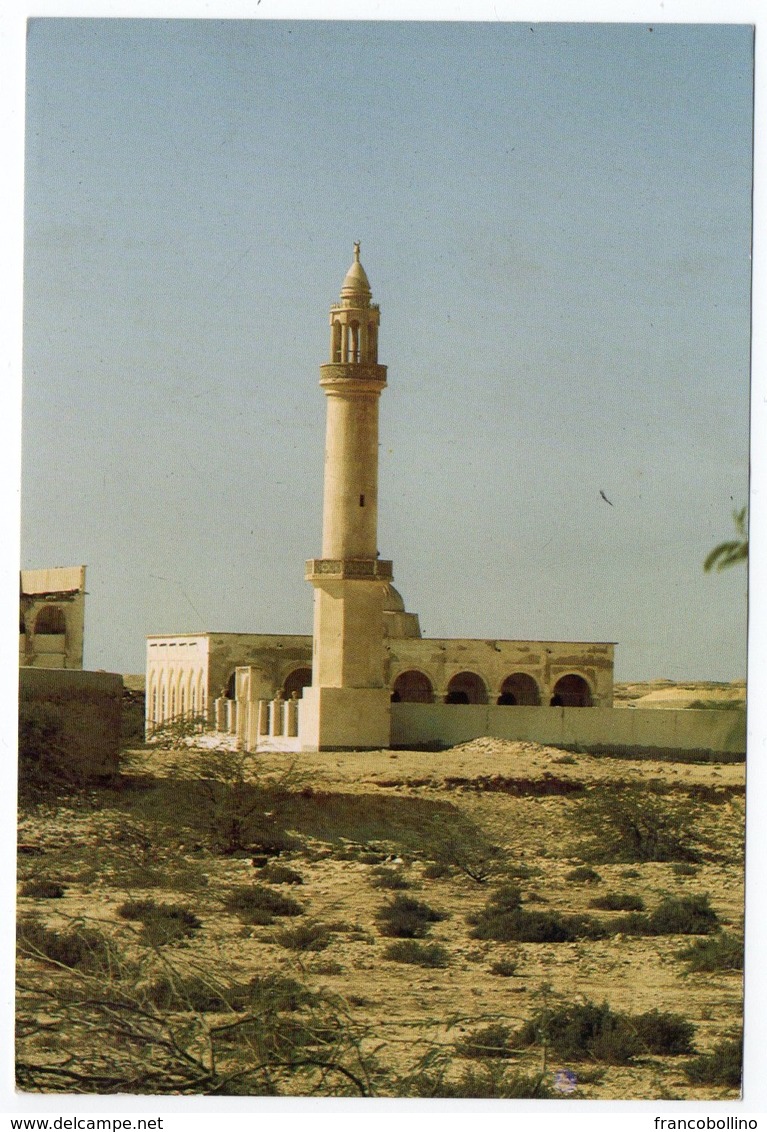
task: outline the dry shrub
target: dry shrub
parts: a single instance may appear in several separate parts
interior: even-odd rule
[[[117,910],[119,915],[124,919],[142,922],[142,936],[146,942],[154,946],[160,946],[178,941],[194,934],[203,924],[188,907],[156,902],[150,899],[125,901]]]
[[[594,909],[610,911],[635,911],[640,912],[644,910],[644,903],[641,897],[633,894],[619,893],[609,893],[591,900],[589,906]]]
[[[222,902],[227,910],[236,914],[246,923],[257,924],[270,924],[275,916],[295,916],[303,914],[304,908],[295,900],[282,894],[260,885],[246,885],[232,888]]]
[[[512,1056],[512,1051],[509,1046],[511,1031],[510,1027],[500,1024],[494,1024],[482,1028],[470,1031],[467,1035],[455,1043],[455,1051],[459,1056],[474,1059],[496,1058],[507,1059]]]
[[[382,907],[375,915],[380,923],[379,930],[382,935],[407,939],[420,938],[428,934],[431,924],[446,919],[447,915],[432,908],[425,903],[408,897],[396,896],[391,903]]]
[[[390,945],[384,951],[385,958],[398,962],[429,968],[443,968],[449,965],[449,954],[445,948],[438,944],[420,944],[414,939],[401,939]]]
[[[566,1004],[553,1008],[543,1008],[512,1037],[513,1043],[520,1046],[538,1045],[544,1042],[560,1056],[575,1060],[591,1058],[614,1065],[627,1064],[643,1053],[670,1054],[690,1052],[694,1027],[679,1015],[654,1012],[635,1016],[613,1011],[606,1002],[600,1005],[587,1002]]]
[[[695,942],[678,953],[678,958],[688,962],[688,972],[740,971],[744,970],[744,942],[742,937],[727,933],[721,933]]]
[[[324,924],[310,921],[298,924],[293,928],[285,928],[275,934],[274,939],[280,946],[293,951],[311,951],[315,952],[323,950],[328,946],[332,938],[332,934],[328,926]]]
[[[689,1080],[695,1084],[721,1085],[740,1089],[742,1078],[743,1044],[742,1035],[734,1038],[726,1038],[717,1043],[710,1053],[701,1055],[685,1064],[684,1071]]]

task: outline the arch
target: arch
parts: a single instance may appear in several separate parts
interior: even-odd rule
[[[392,687],[391,702],[434,703],[434,694],[432,682],[424,673],[418,670],[407,670],[400,673],[395,680]]]
[[[205,716],[206,710],[206,692],[203,680],[203,672],[200,670],[197,677],[197,703],[198,711],[201,716]]]
[[[590,686],[584,677],[576,674],[568,674],[559,678],[554,686],[550,706],[579,707],[592,707],[593,703]]]
[[[179,689],[179,714],[182,719],[186,717],[186,690],[183,681],[181,681]]]
[[[236,670],[233,669],[227,681],[224,691],[225,698],[231,700],[235,700],[236,696]]]
[[[487,704],[488,700],[487,688],[482,678],[474,672],[464,671],[453,676],[449,682],[445,702],[451,704]]]
[[[46,635],[61,635],[66,633],[66,623],[63,610],[59,606],[51,605],[46,605],[41,608],[36,617],[34,629],[35,634]]]
[[[347,353],[346,362],[360,362],[360,325],[358,320],[353,320],[348,324]]]
[[[302,666],[291,671],[285,678],[283,684],[283,695],[286,700],[291,699],[294,692],[301,698],[305,687],[310,686],[312,682],[312,668],[307,666]]]
[[[336,320],[332,323],[331,357],[333,362],[342,362],[342,329],[340,321]]]
[[[514,673],[504,679],[497,702],[500,705],[540,706],[540,690],[534,678],[527,673]]]

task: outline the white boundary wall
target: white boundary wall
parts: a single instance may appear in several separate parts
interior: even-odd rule
[[[642,748],[713,751],[734,754],[745,753],[745,730],[744,713],[732,710],[571,708],[393,703],[391,707],[391,744],[398,746],[437,744],[450,746],[484,736],[534,742],[558,747],[609,748]]]

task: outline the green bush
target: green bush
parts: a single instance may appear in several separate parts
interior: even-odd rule
[[[259,879],[272,884],[279,884],[300,885],[304,884],[302,875],[288,866],[271,862],[260,869],[258,873]]]
[[[158,946],[178,941],[194,934],[202,925],[198,917],[187,907],[154,902],[152,899],[126,901],[117,909],[118,915],[125,919],[142,922],[142,938],[151,945]]]
[[[401,873],[395,869],[381,867],[373,869],[373,875],[372,884],[377,888],[395,890],[404,890],[410,887],[409,883]]]
[[[687,961],[689,972],[728,971],[742,971],[744,967],[744,943],[742,938],[732,934],[722,933],[698,940],[678,953],[678,958]]]
[[[467,921],[474,926],[470,934],[474,938],[504,942],[509,941],[538,943],[569,942],[579,939],[604,939],[609,933],[604,925],[590,917],[577,915],[564,915],[551,911],[525,910],[519,906],[520,894],[517,886],[507,885],[496,891],[480,912],[468,915]]]
[[[99,932],[80,926],[67,931],[50,930],[34,918],[20,920],[17,929],[17,947],[20,955],[87,972],[109,970],[115,960],[115,950],[106,937]]]
[[[260,885],[234,887],[223,900],[223,905],[227,910],[236,914],[246,923],[257,924],[270,924],[275,916],[295,916],[303,914],[304,908],[294,899]]]
[[[67,889],[62,883],[46,880],[30,880],[23,883],[20,889],[20,895],[26,897],[33,897],[45,899],[58,899],[63,897]]]
[[[710,1053],[701,1055],[685,1064],[684,1071],[690,1081],[695,1084],[722,1085],[740,1089],[742,1077],[743,1043],[742,1037],[724,1039],[719,1042]]]
[[[387,947],[384,952],[385,958],[398,962],[429,968],[443,968],[449,965],[449,954],[445,948],[438,944],[420,944],[413,938],[399,939]]]
[[[589,884],[601,882],[602,878],[595,870],[587,866],[578,866],[565,875],[565,880],[577,883],[585,883]]]
[[[425,879],[441,879],[451,875],[451,871],[449,866],[445,864],[436,862],[432,862],[425,866],[422,874]]]
[[[331,941],[331,933],[327,925],[309,921],[297,925],[293,928],[285,928],[275,934],[275,941],[286,949],[294,951],[320,951],[325,949]]]
[[[455,1043],[455,1049],[457,1054],[462,1057],[475,1059],[494,1058],[508,1059],[513,1055],[509,1046],[510,1028],[501,1024],[494,1024],[489,1026],[469,1032],[466,1036]]]
[[[662,1013],[654,1010],[631,1018],[632,1023],[644,1048],[651,1053],[661,1055],[674,1055],[693,1052],[692,1042],[695,1032],[695,1026],[680,1015],[671,1013]]]
[[[426,904],[408,897],[396,896],[391,904],[386,905],[375,914],[380,923],[379,931],[382,935],[408,939],[420,938],[428,934],[431,923],[438,922],[447,918],[445,913],[438,912]]]
[[[517,960],[500,959],[493,963],[490,968],[490,973],[500,977],[511,977],[515,975],[519,964]]]
[[[673,862],[671,866],[672,872],[677,876],[692,876],[696,875],[698,870],[694,865],[687,862]]]
[[[513,1044],[525,1046],[546,1042],[560,1056],[576,1060],[591,1058],[614,1065],[627,1064],[642,1053],[675,1054],[690,1052],[694,1027],[680,1016],[655,1011],[633,1016],[613,1011],[605,1002],[601,1006],[587,1001],[582,1004],[567,1004],[557,1008],[541,1010],[512,1037]]]
[[[604,896],[596,898],[591,901],[589,906],[594,909],[610,911],[643,911],[645,906],[643,901],[639,896],[623,893],[609,893]]]
[[[439,1098],[514,1099],[550,1099],[558,1096],[548,1083],[544,1073],[528,1073],[507,1070],[502,1061],[491,1059],[475,1067],[467,1067],[461,1076],[455,1080],[446,1079],[444,1072],[422,1071],[398,1082],[397,1095],[403,1097]]]
[[[693,895],[679,898],[669,897],[661,902],[650,916],[651,934],[709,934],[716,931],[719,923],[718,916],[709,904],[708,895]]]
[[[173,976],[165,973],[146,986],[144,993],[149,1002],[164,1011],[176,1012],[193,1011],[198,1013],[240,1011],[244,1008],[249,996],[248,988],[242,985],[224,986],[213,980],[197,975],[185,977],[174,972]]]

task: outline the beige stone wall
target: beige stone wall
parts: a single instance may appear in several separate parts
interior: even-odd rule
[[[59,730],[58,741],[63,749],[64,771],[76,779],[89,780],[111,776],[118,770],[123,685],[121,676],[110,673],[20,668],[20,718],[34,718],[35,709],[43,709],[46,718],[54,720]]]
[[[207,634],[182,634],[173,636],[151,636],[147,641],[146,698],[146,726],[149,734],[156,725],[172,720],[203,716],[207,717],[210,702],[208,661],[209,657],[209,638]]]
[[[85,566],[21,571],[19,666],[50,669],[81,670],[83,665],[85,603]]]
[[[547,706],[559,677],[570,674],[579,675],[587,682],[595,707],[612,706],[613,645],[601,643],[539,642],[457,639],[386,638],[385,643],[385,683],[390,690],[399,674],[414,670],[426,676],[437,699],[444,698],[452,677],[466,672],[475,674],[483,684],[489,704],[495,705],[507,677],[521,673],[533,677],[543,706]],[[304,635],[212,633],[148,637],[147,645],[146,699],[148,724],[184,714],[210,714],[211,705],[225,687],[235,692],[230,683],[238,667],[252,667],[260,673],[260,695],[271,698],[294,671],[312,667],[312,637]]]
[[[669,749],[740,753],[745,752],[745,727],[743,715],[739,712],[695,709],[659,711],[636,709],[604,709],[550,708],[398,703],[391,706],[392,744],[401,746],[441,743],[450,746],[483,736],[534,742],[560,747]]]
[[[614,645],[607,643],[579,642],[536,642],[483,639],[428,639],[387,640],[386,682],[392,686],[399,675],[409,670],[419,670],[430,679],[437,701],[444,700],[452,678],[463,672],[475,673],[485,685],[488,703],[495,704],[500,696],[505,679],[518,673],[530,675],[539,689],[540,704],[547,707],[560,677],[573,674],[581,677],[588,683],[594,707],[612,707]]]

